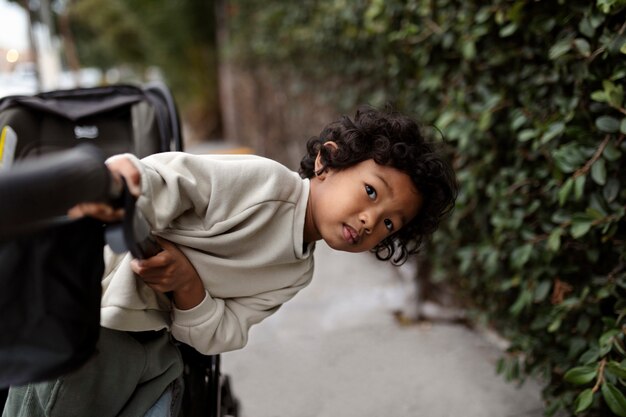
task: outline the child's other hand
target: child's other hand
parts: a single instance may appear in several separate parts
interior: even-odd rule
[[[123,177],[131,194],[138,198],[141,192],[141,177],[140,173],[131,160],[123,155],[120,155],[109,158],[106,162],[107,167],[111,172],[114,183],[115,181],[114,189],[122,190],[122,183],[121,178]],[[81,203],[71,208],[67,213],[70,218],[78,218],[86,216],[92,217],[105,222],[111,222],[121,220],[124,214],[123,209],[115,209],[111,206],[105,203],[85,202],[87,203]]]
[[[163,250],[155,256],[144,260],[134,259],[131,263],[131,269],[150,287],[158,292],[165,293],[172,292],[174,303],[178,309],[185,310],[193,308],[202,302],[205,296],[204,286],[196,270],[186,257],[173,243],[161,238],[156,238]]]

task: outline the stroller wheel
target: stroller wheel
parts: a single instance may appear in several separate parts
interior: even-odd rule
[[[230,384],[230,378],[226,375],[222,375],[221,389],[220,392],[221,397],[220,402],[221,406],[220,413],[220,417],[238,417],[239,413],[239,401],[235,397],[232,392]]]

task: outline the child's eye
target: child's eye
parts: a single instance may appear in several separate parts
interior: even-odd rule
[[[376,199],[377,195],[376,190],[372,187],[371,186],[366,184],[365,186],[365,190],[369,198],[373,200]]]
[[[394,226],[392,221],[389,219],[384,219],[384,224],[388,231],[392,231],[394,230]]]

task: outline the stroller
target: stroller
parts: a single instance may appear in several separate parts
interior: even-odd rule
[[[160,250],[141,214],[134,210],[134,201],[127,192],[112,189],[110,174],[103,161],[110,155],[127,152],[143,157],[158,152],[184,150],[177,109],[166,85],[158,83],[141,87],[128,85],[53,91],[30,96],[13,96],[0,99],[0,270],[0,312],[16,318],[0,325],[0,410],[5,407],[7,387],[57,377],[82,365],[94,352],[99,330],[100,283],[103,267],[101,260],[105,238],[112,247],[130,250],[135,257],[149,257]],[[238,400],[232,395],[228,376],[220,374],[220,355],[202,355],[180,342],[179,347],[183,357],[185,388],[181,413],[185,417],[213,417],[238,416]],[[84,201],[106,201],[125,208],[125,219],[120,224],[107,226],[105,232],[102,223],[89,218],[71,222],[64,215],[69,207]],[[64,262],[68,255],[62,251],[64,245],[72,245],[73,256],[82,262]],[[43,308],[44,298],[55,300]],[[46,297],[30,296],[47,292]],[[70,318],[67,309],[75,312]]]

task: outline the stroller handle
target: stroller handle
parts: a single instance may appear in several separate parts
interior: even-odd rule
[[[32,230],[43,220],[65,215],[70,208],[79,203],[88,201],[99,202],[109,202],[116,197],[112,188],[113,182],[109,171],[104,163],[105,158],[101,150],[92,145],[81,145],[68,150],[48,155],[42,158],[27,160],[15,165],[8,171],[0,173],[0,239],[7,238]]]

